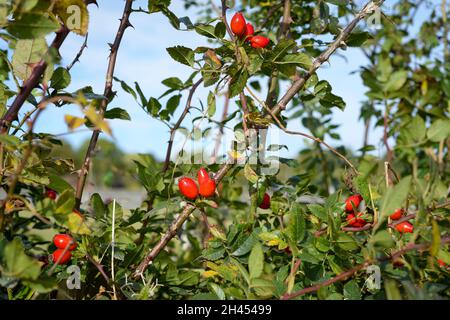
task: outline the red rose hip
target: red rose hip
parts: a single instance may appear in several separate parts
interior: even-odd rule
[[[65,249],[67,246],[69,251],[71,251],[76,249],[77,245],[76,241],[69,235],[67,234],[58,234],[53,237],[53,242],[56,247],[60,249]]]
[[[356,209],[358,208],[360,204],[363,199],[361,195],[357,194],[356,194],[349,197],[345,200],[345,211],[348,212],[352,212],[354,211],[353,207]],[[353,204],[353,206],[352,207],[352,202]]]
[[[354,213],[348,214],[347,219],[348,224],[353,227],[362,227],[367,224],[367,221],[365,219],[361,218],[359,218],[363,215],[361,212],[356,215]]]
[[[246,37],[246,41],[250,41],[254,34],[254,28],[252,24],[251,23],[247,23],[246,25],[246,29],[244,35]]]
[[[239,12],[232,17],[230,25],[233,33],[238,36],[242,36],[245,34],[246,30],[246,21],[243,15]]]
[[[404,213],[403,209],[397,209],[394,213],[390,215],[390,218],[393,220],[399,220],[403,215],[403,211]]]
[[[215,194],[216,184],[214,180],[211,179],[207,181],[200,184],[199,190],[199,194],[204,197],[206,198],[211,197]]]
[[[205,183],[211,180],[211,179],[208,173],[204,168],[200,168],[197,175],[198,175],[198,180],[197,178],[198,183],[200,186]]]
[[[414,228],[412,224],[406,221],[400,223],[396,225],[395,226],[396,230],[401,233],[412,233]]]
[[[259,205],[259,208],[264,209],[269,209],[271,205],[271,200],[270,196],[266,193],[265,193],[261,202]]]
[[[258,36],[253,36],[250,40],[251,46],[254,48],[264,48],[269,44],[270,40],[267,38],[263,36],[260,36],[256,35]]]
[[[51,255],[51,259],[53,263],[57,263],[61,265],[63,264],[67,264],[71,259],[72,255],[70,251],[68,249],[65,253],[64,250],[65,249],[58,249]]]
[[[194,180],[191,179],[187,177],[184,177],[179,180],[178,185],[180,192],[187,198],[192,200],[196,198],[198,195],[198,188]]]

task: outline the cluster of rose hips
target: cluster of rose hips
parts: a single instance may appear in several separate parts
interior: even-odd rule
[[[360,194],[352,195],[345,200],[345,211],[348,213],[347,218],[348,225],[357,228],[362,227],[367,224],[367,221],[361,217],[363,213],[354,211],[358,208],[363,199]],[[413,225],[407,221],[405,221],[395,225],[396,230],[401,233],[413,233]],[[397,220],[401,219],[404,215],[404,209],[397,209],[394,213],[389,216],[393,220]]]
[[[413,225],[410,222],[406,221],[405,221],[395,225],[396,230],[401,233],[412,233],[414,228],[413,229]],[[390,218],[393,220],[397,220],[401,219],[404,215],[404,210],[402,209],[397,209],[394,213],[390,215]]]
[[[230,25],[232,31],[237,37],[241,39],[245,39],[245,41],[250,43],[253,48],[265,48],[269,44],[270,40],[266,37],[258,35],[254,36],[254,28],[251,23],[247,23],[244,16],[239,12],[232,17]]]
[[[67,263],[71,260],[72,254],[71,252],[77,248],[77,244],[75,240],[71,236],[67,234],[58,234],[53,237],[53,242],[57,249],[53,253],[50,260],[54,263],[57,263],[61,265]]]
[[[198,172],[197,176],[198,176],[198,187],[194,180],[188,177],[182,177],[178,182],[178,187],[181,193],[187,198],[193,200],[197,198],[199,194],[203,197],[207,198],[211,197],[215,194],[216,184],[214,179],[211,179],[207,171],[202,167]]]
[[[361,212],[356,212],[356,215],[355,213],[355,209],[359,209],[358,208],[363,199],[361,195],[359,194],[354,194],[356,195],[352,195],[345,200],[345,211],[347,212],[347,216],[346,220],[347,220],[349,226],[356,227],[356,228],[365,226],[368,222],[363,218],[360,217],[364,214]]]

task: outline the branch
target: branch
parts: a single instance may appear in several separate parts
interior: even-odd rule
[[[344,280],[364,268],[371,264],[371,261],[366,261],[359,265],[358,265],[351,269],[341,273],[334,277],[325,281],[321,282],[317,284],[297,291],[290,294],[283,295],[280,299],[283,300],[288,300],[305,294],[314,292],[318,290],[323,287],[330,285],[336,282]],[[410,244],[386,257],[378,259],[376,260],[379,262],[394,260],[407,252],[416,250],[417,251],[423,251],[427,249],[431,246],[431,243],[426,243],[422,244]],[[441,243],[450,243],[450,235],[445,237],[441,238]]]
[[[10,125],[13,121],[17,120],[18,114],[24,103],[25,103],[31,92],[39,83],[46,69],[47,65],[46,59],[42,58],[34,67],[30,76],[23,84],[22,88],[16,97],[11,105],[8,109],[3,117],[0,121],[0,134],[6,133]],[[58,51],[70,31],[67,27],[63,25],[57,33],[53,41],[49,47],[55,49]]]
[[[167,171],[169,166],[172,148],[176,130],[178,130],[184,119],[189,111],[191,104],[192,98],[198,86],[200,85],[203,80],[203,78],[202,78],[196,82],[191,88],[189,92],[185,107],[183,111],[175,125],[170,129],[170,138],[168,143],[168,147],[166,153],[164,164],[162,169],[163,173]]]
[[[127,0],[124,9],[122,17],[120,20],[120,24],[116,34],[114,42],[111,46],[111,52],[109,58],[109,62],[107,70],[104,92],[104,98],[101,102],[99,114],[102,116],[106,110],[110,99],[113,94],[112,89],[112,83],[118,51],[126,28],[132,26],[129,21],[129,17],[131,13],[133,0]],[[77,183],[75,199],[76,199],[75,210],[80,208],[82,196],[92,157],[100,134],[100,130],[95,129],[92,134],[91,138],[84,160],[83,164],[79,172],[79,175]]]
[[[315,60],[311,68],[302,76],[293,83],[282,98],[272,110],[275,115],[286,109],[287,105],[292,99],[304,86],[306,82],[324,62],[328,61],[330,57],[341,45],[347,38],[359,22],[375,10],[379,8],[384,1],[385,0],[380,0],[378,1],[369,1],[350,23],[343,30],[329,47],[329,48],[320,54]]]
[[[164,249],[170,240],[177,235],[178,231],[194,210],[195,206],[189,203],[184,207],[184,208],[180,215],[173,221],[168,230],[161,238],[157,245],[150,251],[141,263],[136,269],[133,274],[133,278],[138,278],[142,276],[144,272],[160,252],[160,251]]]
[[[71,70],[75,63],[80,61],[79,59],[83,53],[85,49],[86,47],[87,49],[88,34],[88,32],[85,37],[85,39],[83,43],[78,52],[73,60],[66,68],[69,72]]]
[[[321,54],[316,60],[308,73],[294,82],[290,88],[271,112],[274,116],[284,110],[287,104],[304,85],[306,81],[319,67],[323,63],[327,60],[332,53],[334,53],[342,41],[346,39],[357,23],[365,17],[371,12],[379,7],[384,1],[378,1],[378,4],[371,2],[365,5],[365,6],[357,16],[344,30],[330,47],[330,48]],[[195,208],[192,204],[187,204],[180,215],[172,224],[168,232],[162,237],[160,241],[150,253],[146,256],[144,260],[136,269],[134,273],[134,277],[142,276],[148,266],[159,253],[176,234],[177,230],[181,227],[190,214]],[[220,182],[236,162],[233,158],[229,158],[223,166],[218,170],[214,176],[216,184]],[[226,20],[226,1],[222,0],[222,21],[225,25],[228,33],[234,42],[235,38]]]

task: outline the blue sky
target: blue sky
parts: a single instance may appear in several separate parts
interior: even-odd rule
[[[159,82],[166,78],[176,76],[183,80],[187,79],[191,72],[190,68],[174,61],[167,54],[165,48],[181,44],[192,48],[207,44],[205,40],[194,32],[178,31],[171,27],[166,17],[160,14],[133,13],[130,20],[134,27],[127,29],[119,52],[115,76],[132,85],[135,80],[140,84],[146,96],[157,97],[167,89]],[[360,104],[364,99],[364,88],[358,74],[350,74],[365,63],[365,58],[359,50],[349,48],[345,51],[340,51],[347,59],[334,55],[329,62],[318,71],[319,77],[330,81],[335,94],[342,96],[347,105],[344,111],[334,110],[333,123],[341,125],[338,130],[344,144],[355,150],[361,148],[363,137],[363,123],[358,120]],[[99,8],[91,4],[88,47],[72,70],[72,81],[68,91],[75,90],[84,86],[91,85],[97,93],[102,94],[109,50],[108,43],[113,41],[125,1],[98,0]],[[114,83],[114,89],[118,91],[118,95],[108,108],[119,107],[127,109],[133,121],[111,120],[115,140],[124,151],[134,153],[150,153],[163,160],[169,135],[167,127],[144,113],[130,95],[122,91],[118,83]],[[60,134],[68,131],[63,119],[65,114],[80,115],[77,105],[60,108],[51,107],[44,113],[37,125],[36,130]],[[70,35],[63,45],[61,51],[64,66],[69,64],[85,39],[76,35]],[[280,133],[279,140],[289,146],[289,151],[283,151],[282,157],[294,157],[302,147],[303,141],[297,136],[290,136]],[[190,16],[192,21],[196,21],[195,10],[185,11],[181,1],[173,1],[171,8],[177,16]],[[64,136],[74,147],[78,145],[91,136],[89,130]],[[377,147],[376,155],[382,155],[381,140],[382,130],[372,128],[369,142]],[[200,98],[205,105],[208,89],[200,88],[195,96],[193,104],[198,106]],[[294,130],[305,130],[294,120],[288,127]],[[215,118],[220,119],[222,104],[219,99]],[[147,1],[137,0],[133,6],[146,6]],[[330,145],[340,145],[339,141],[329,140]],[[231,111],[236,110],[236,104],[231,101]],[[184,95],[179,110],[184,106],[186,95]],[[187,118],[184,123],[189,126],[192,120]],[[289,86],[285,83],[284,90]]]

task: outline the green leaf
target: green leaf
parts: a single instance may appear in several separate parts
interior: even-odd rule
[[[230,95],[229,97],[231,98],[241,93],[244,89],[247,83],[248,77],[249,77],[248,73],[246,69],[240,69],[240,71],[235,74],[232,78],[230,82],[230,88],[229,86],[230,92],[229,90]]]
[[[403,177],[398,184],[392,187],[391,185],[386,192],[382,199],[381,212],[381,218],[379,224],[384,220],[382,219],[392,214],[396,210],[400,208],[404,207],[404,203],[408,195],[411,183],[411,176]]]
[[[308,207],[308,208],[313,214],[315,216],[321,220],[323,221],[327,221],[328,219],[328,215],[326,209],[320,205],[316,204],[311,204],[306,206]]]
[[[370,242],[374,245],[380,246],[386,248],[391,248],[395,246],[395,243],[393,239],[391,234],[387,231],[385,230],[381,230],[376,233],[371,239],[370,237]]]
[[[429,128],[427,132],[427,138],[432,141],[434,142],[438,142],[447,138],[450,137],[450,119],[438,119],[433,122]]]
[[[167,102],[166,107],[166,108],[169,113],[169,114],[173,115],[173,114],[180,104],[181,94],[180,94],[172,96]]]
[[[5,245],[4,251],[4,255],[3,259],[6,264],[6,272],[8,276],[19,278],[29,279],[34,280],[39,276],[41,270],[40,263],[36,260],[26,255],[22,242],[19,238],[14,238],[14,240]]]
[[[183,89],[184,85],[182,81],[179,78],[175,77],[169,77],[171,78],[164,79],[161,83],[168,87],[172,89],[179,90]]]
[[[37,63],[42,59],[43,59],[47,51],[47,46],[46,42],[44,38],[40,38],[32,40],[18,40],[16,44],[15,50],[12,59],[12,64],[14,73],[19,79],[24,80],[28,79],[31,74],[33,69],[33,65]]]
[[[176,61],[189,66],[193,67],[194,65],[194,52],[192,49],[182,46],[174,46],[176,47],[171,47],[166,49],[171,57]]]
[[[299,204],[295,203],[292,208],[290,213],[290,217],[288,229],[292,241],[296,242],[300,242],[304,239],[305,233],[306,224],[305,223],[305,219],[303,213]]]
[[[387,82],[384,86],[384,91],[389,92],[397,91],[398,90],[405,84],[407,77],[407,71],[405,70],[401,70],[395,72],[391,74]]]
[[[226,27],[224,23],[222,22],[218,22],[215,27],[214,29],[214,33],[215,37],[220,38],[218,39],[223,39],[225,37],[226,33]]]
[[[296,44],[294,40],[282,39],[273,49],[269,57],[268,58],[274,63],[277,61],[281,61],[283,57],[287,54],[288,51],[295,47]]]
[[[195,26],[195,31],[199,34],[205,36],[209,38],[216,38],[215,31],[215,27],[210,25],[200,24],[199,24]]]
[[[52,32],[57,31],[60,27],[59,23],[55,20],[43,14],[29,13],[25,13],[21,15],[20,14],[19,18],[10,23],[7,28],[10,34],[20,39],[36,39],[44,36]]]
[[[210,283],[209,286],[211,287],[211,291],[216,295],[219,300],[225,300],[226,298],[226,296],[222,288],[218,285],[214,283]]]
[[[294,54],[288,54],[280,61],[273,62],[277,65],[282,65],[284,66],[291,65],[300,67],[304,69],[308,69],[312,66],[312,62],[311,58],[307,55],[303,53],[298,53]]]
[[[127,120],[131,120],[131,118],[127,111],[121,108],[116,107],[118,108],[113,108],[106,111],[104,115],[104,118],[109,119],[116,119]]]
[[[386,293],[387,299],[388,300],[402,300],[401,294],[396,281],[392,279],[384,279],[384,285]]]
[[[93,193],[90,199],[90,205],[94,213],[97,218],[102,218],[106,215],[107,211],[107,209],[101,197],[98,193]]]
[[[59,68],[55,69],[50,80],[50,86],[55,89],[58,90],[68,87],[71,81],[71,76],[69,72],[66,68],[61,67],[57,67]]]
[[[353,251],[358,249],[359,247],[353,238],[349,235],[345,233],[339,233],[339,235],[336,241],[336,242],[341,249],[348,251]]]
[[[245,163],[247,164],[244,167],[244,175],[246,179],[252,183],[256,183],[257,182],[259,178],[255,171],[252,169],[249,163]]]
[[[344,297],[349,300],[361,300],[361,291],[356,281],[357,280],[351,280],[344,285]]]
[[[74,208],[75,203],[75,199],[74,195],[73,190],[67,189],[57,198],[55,206],[56,206],[55,214],[66,214],[71,213],[73,208]]]
[[[208,95],[208,108],[207,112],[209,117],[213,117],[216,111],[216,98],[214,93],[210,91]]]
[[[371,37],[370,33],[366,32],[352,32],[349,36],[345,42],[347,46],[352,47],[360,47],[365,43],[367,39],[371,38]]]
[[[256,232],[255,231],[250,234],[250,235],[232,254],[232,255],[237,256],[241,256],[247,254],[252,249],[256,242],[258,242],[258,236]]]
[[[258,278],[262,273],[264,265],[264,256],[263,249],[260,243],[258,241],[253,247],[250,254],[248,263],[249,269],[249,274],[251,279]]]

